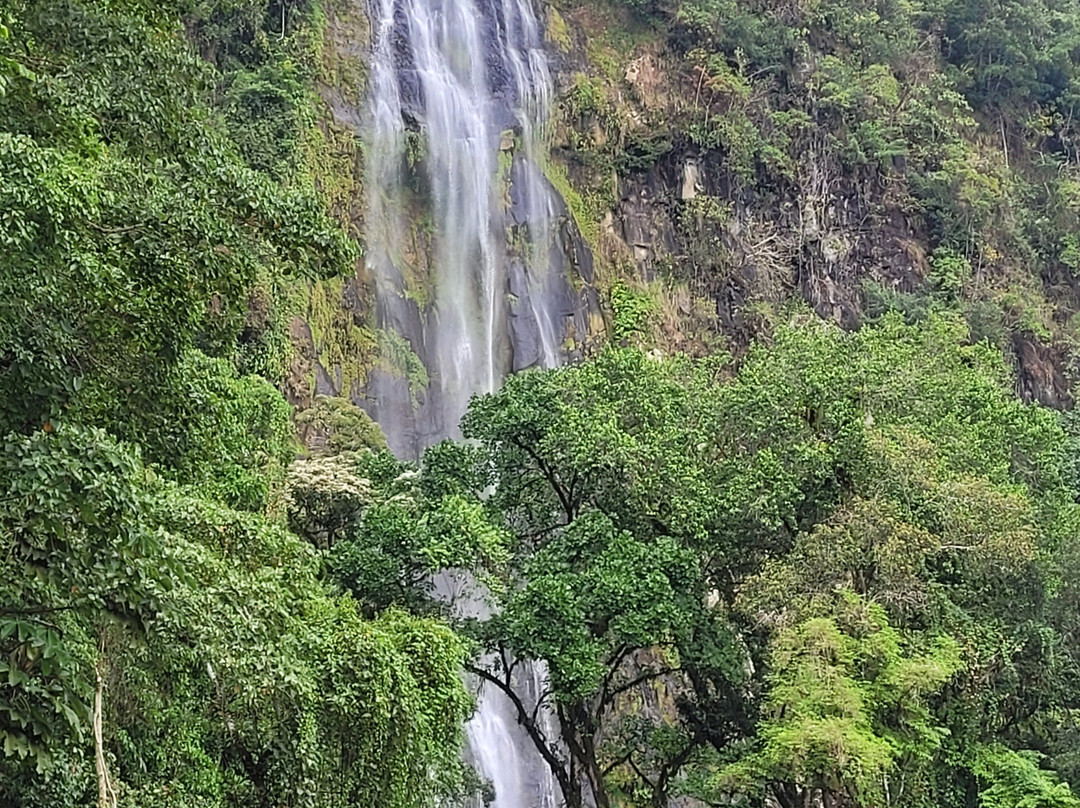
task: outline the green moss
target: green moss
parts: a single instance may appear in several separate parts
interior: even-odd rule
[[[572,47],[572,43],[569,29],[565,21],[557,9],[553,6],[548,6],[547,13],[547,38],[553,44],[563,53],[569,53]]]
[[[418,394],[428,386],[429,378],[424,364],[412,349],[411,345],[404,337],[390,330],[380,330],[377,335],[380,355],[379,364],[380,368],[407,381],[414,408],[418,407]]]
[[[394,246],[400,248],[391,255],[392,262],[401,272],[404,284],[404,293],[407,298],[414,301],[421,310],[429,305],[435,282],[430,273],[430,258],[433,254],[433,241],[435,225],[430,206],[415,193],[406,190],[407,197],[402,202],[407,214],[403,218],[408,228],[407,237]]]
[[[578,230],[595,253],[599,240],[600,233],[599,226],[599,218],[593,208],[571,184],[565,166],[550,160],[545,160],[543,167],[545,176],[567,204]]]
[[[513,145],[509,148],[500,148],[498,155],[496,186],[499,190],[501,203],[504,209],[508,209],[511,203],[509,194],[511,182],[511,172],[516,142],[513,130],[502,133],[503,143],[509,137]]]
[[[367,92],[368,69],[363,60],[350,55],[326,43],[328,32],[340,33],[339,37],[347,41],[366,42],[370,36],[370,24],[362,9],[364,4],[339,0],[327,0],[327,14],[320,14],[322,22],[322,46],[318,49],[319,82],[341,94],[345,99],[357,105],[362,104]]]
[[[352,315],[343,305],[344,279],[334,278],[311,285],[307,303],[305,319],[310,327],[317,357],[322,365],[335,376],[341,392],[344,396],[365,382],[368,372],[376,362],[379,354],[379,341],[369,328],[357,326]]]
[[[608,79],[613,81],[618,79],[623,62],[618,52],[616,51],[602,39],[587,38],[586,54],[589,64],[597,70]]]
[[[358,162],[360,153],[353,133],[333,122],[328,110],[324,110],[322,121],[319,126],[312,126],[307,129],[301,142],[300,151],[303,175],[320,196],[329,210],[341,224],[348,228],[353,217],[353,209],[362,200],[362,187]]]

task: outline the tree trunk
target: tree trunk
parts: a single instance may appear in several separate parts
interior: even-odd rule
[[[596,759],[595,750],[595,727],[592,721],[588,705],[581,700],[567,707],[560,705],[557,711],[561,731],[572,761],[580,768],[592,791],[595,808],[610,808],[610,800],[605,787],[603,773]]]
[[[583,808],[583,803],[580,786],[574,776],[573,760],[564,763],[553,746],[543,735],[529,711],[508,681],[504,681],[482,667],[466,663],[465,669],[499,688],[507,697],[515,707],[519,724],[523,727],[539,753],[548,765],[562,792],[567,808]]]
[[[610,808],[610,801],[606,791],[603,774],[596,758],[594,741],[592,737],[586,736],[581,739],[585,755],[584,763],[593,794],[596,808]]]
[[[95,764],[98,788],[97,808],[116,808],[117,799],[109,777],[104,753],[103,736],[103,698],[105,661],[103,655],[98,661],[96,667],[96,680],[92,722],[92,726],[95,749]],[[105,644],[102,638],[102,650]]]

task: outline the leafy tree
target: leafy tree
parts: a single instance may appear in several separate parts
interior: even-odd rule
[[[470,454],[461,447],[447,443],[429,450],[430,464],[421,472],[383,452],[362,451],[297,461],[290,470],[286,494],[290,523],[300,536],[328,551],[326,558],[330,571],[363,605],[369,615],[396,606],[422,613],[434,612],[433,576],[447,569],[476,569],[482,581],[493,581],[481,567],[497,568],[506,560],[506,536],[491,523],[478,503],[463,496],[453,478],[442,478],[438,470],[453,468],[453,459]]]
[[[353,527],[372,500],[370,481],[361,476],[362,467],[355,453],[345,453],[328,457],[299,461],[290,469],[287,481],[287,506],[291,528],[318,546],[330,549]]]
[[[297,413],[296,421],[306,442],[316,454],[335,454],[340,452],[367,449],[378,451],[387,449],[385,437],[379,427],[367,413],[342,397],[316,396],[312,406]]]
[[[311,53],[288,71],[281,63],[304,46],[315,11],[310,3],[44,0],[7,6],[0,14],[0,383],[0,735],[0,803],[25,808],[68,808],[92,804],[148,808],[383,805],[398,808],[430,806],[462,788],[461,726],[472,705],[459,673],[466,646],[443,622],[380,607],[378,615],[323,578],[324,560],[310,543],[286,530],[286,470],[297,449],[286,403],[267,381],[236,372],[243,303],[255,278],[320,277],[350,269],[356,251],[295,167],[296,146],[310,122]],[[365,424],[340,407],[328,429],[353,437]],[[276,104],[282,129],[256,133]],[[376,488],[399,476],[391,457],[389,478],[368,464]],[[279,135],[282,151],[266,150],[265,137]],[[197,54],[185,34],[212,52]]]
[[[1031,806],[1035,808],[1074,808],[1080,801],[1066,785],[1056,781],[1051,773],[1039,768],[1037,754],[1016,752],[1000,746],[988,746],[977,750],[974,771],[988,786],[979,793],[979,803],[982,808],[995,808],[1007,806]]]
[[[94,670],[110,627],[125,625],[141,630],[161,609],[159,574],[150,561],[160,547],[160,536],[143,521],[148,502],[143,483],[143,468],[136,453],[95,430],[63,425],[25,437],[8,435],[0,452],[0,533],[3,538],[3,590],[0,601],[0,667],[6,684],[0,692],[0,723],[4,755],[33,760],[39,772],[47,766],[51,749],[64,750],[66,739],[88,740],[94,687]]]
[[[131,7],[58,0],[26,5],[13,32],[22,59],[36,75],[0,97],[0,206],[4,211],[3,255],[0,265],[0,378],[7,393],[0,409],[1,429],[36,427],[65,407],[89,406],[100,413],[124,407],[153,410],[156,390],[168,383],[163,377],[198,337],[219,344],[239,326],[237,309],[260,264],[316,276],[348,267],[353,248],[310,193],[279,185],[241,163],[231,142],[222,135],[204,89],[207,68],[177,34],[176,23]]]
[[[320,578],[321,561],[311,546],[259,515],[238,511],[147,475],[134,451],[96,431],[61,426],[50,432],[8,439],[3,457],[7,487],[0,494],[6,565],[0,620],[6,686],[0,702],[6,761],[0,769],[0,795],[24,805],[23,793],[69,794],[71,806],[81,802],[93,770],[91,717],[103,727],[98,741],[108,782],[124,806],[271,805],[287,798],[301,805],[424,805],[460,783],[460,729],[471,703],[458,674],[465,645],[443,624],[390,611],[374,622],[362,619],[356,601],[331,595]]]
[[[901,635],[889,624],[883,608],[842,590],[834,607],[819,604],[829,616],[809,616],[778,634],[771,648],[771,684],[758,729],[757,748],[738,762],[721,770],[714,785],[752,793],[763,785],[781,806],[798,806],[820,798],[823,805],[888,805],[907,799],[921,787],[916,766],[931,761],[947,730],[936,725],[928,700],[961,668],[959,645],[949,637],[937,637],[924,654],[906,652]],[[916,769],[890,777],[897,766]]]
[[[491,587],[499,613],[472,629],[496,662],[469,666],[477,675],[510,696],[527,731],[558,780],[569,805],[581,805],[583,782],[598,805],[611,804],[609,785],[616,771],[623,772],[658,805],[664,804],[675,776],[700,744],[722,743],[739,734],[744,726],[735,689],[742,680],[742,657],[725,622],[705,607],[707,579],[699,550],[719,495],[708,488],[697,459],[694,396],[713,377],[718,366],[656,361],[633,349],[608,352],[589,364],[510,378],[500,392],[474,400],[462,425],[465,436],[480,443],[479,452],[460,455],[456,470],[441,460],[432,473],[467,483],[469,496],[483,505],[497,526],[512,533],[510,564],[494,571],[498,583]],[[697,724],[674,721],[642,726],[624,711],[639,688],[663,680],[693,703]],[[543,659],[552,685],[537,704],[526,704],[515,691],[515,671],[521,659]],[[542,717],[549,709],[556,717],[568,754],[544,729]]]
[[[512,377],[501,391],[474,400],[462,426],[477,448],[434,452],[420,474],[470,499],[511,536],[509,564],[488,570],[494,616],[465,625],[487,653],[469,668],[506,694],[573,806],[583,782],[599,804],[617,792],[656,806],[701,779],[701,767],[734,765],[747,796],[772,783],[792,801],[814,788],[838,803],[896,800],[899,787],[920,804],[946,803],[957,783],[976,784],[970,765],[941,762],[987,740],[987,727],[1032,726],[1039,709],[1016,688],[1066,688],[1066,665],[1050,662],[1050,586],[1044,561],[1068,532],[1074,509],[1061,472],[1063,434],[1055,414],[1013,399],[1007,366],[989,345],[966,343],[967,329],[956,316],[934,316],[914,327],[893,316],[854,334],[798,315],[766,344],[752,346],[732,373],[720,362],[648,356],[634,349],[612,350],[583,365]],[[832,637],[849,651],[821,672],[822,707],[798,703],[809,683],[798,679],[801,655],[826,654],[819,637]],[[674,700],[660,721],[632,715],[636,690],[648,681],[666,688]],[[551,691],[530,704],[515,681],[523,659],[544,661]],[[852,769],[826,769],[828,737],[848,745]],[[550,709],[567,747],[551,738],[543,717]],[[816,763],[808,769],[804,753],[813,739]],[[906,685],[920,676],[927,688],[916,693]],[[863,706],[842,712],[857,696]]]
[[[268,381],[256,376],[240,376],[229,361],[209,357],[197,350],[188,350],[163,377],[153,393],[153,403],[144,406],[140,396],[118,412],[86,408],[86,418],[109,424],[116,435],[141,445],[146,460],[163,475],[181,483],[200,486],[206,495],[237,507],[258,512],[266,509],[273,490],[280,486],[297,448],[288,405]]]

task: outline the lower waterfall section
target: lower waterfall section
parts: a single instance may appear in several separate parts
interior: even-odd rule
[[[542,173],[543,137],[552,90],[540,26],[529,0],[372,0],[373,59],[370,83],[370,126],[367,132],[368,180],[367,266],[377,288],[377,324],[385,339],[383,363],[399,373],[374,373],[367,386],[367,402],[396,455],[417,458],[425,446],[454,435],[471,395],[494,390],[508,372],[560,364],[568,320],[578,308],[567,277],[568,264],[557,219],[567,209]],[[469,760],[494,789],[493,808],[557,808],[562,802],[554,776],[517,720],[516,707],[491,685],[479,687],[477,712],[467,726]],[[522,662],[516,669],[515,691],[531,709],[544,692],[544,667]],[[427,382],[420,390],[398,366],[411,354],[422,366]],[[556,734],[553,718],[541,709],[549,733]],[[424,221],[423,233],[409,225]],[[447,574],[436,589],[453,581]],[[465,608],[485,608],[475,601]]]
[[[494,808],[558,808],[562,803],[557,782],[549,768],[542,762],[528,738],[524,738],[514,708],[509,699],[491,685],[478,684],[478,705],[476,713],[466,727],[469,752],[472,764],[492,785],[495,797]],[[514,688],[526,705],[534,707],[544,692],[546,673],[541,663],[524,662],[519,665],[520,674]],[[549,736],[557,734],[553,715],[541,708],[541,724]],[[522,748],[522,740],[529,746]]]

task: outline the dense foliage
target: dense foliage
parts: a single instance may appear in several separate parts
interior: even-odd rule
[[[287,351],[262,306],[284,285],[347,275],[357,255],[304,164],[318,109],[312,86],[323,18],[310,0],[11,0],[0,11],[0,804],[23,807],[424,808],[486,793],[461,760],[462,726],[473,706],[461,672],[506,696],[570,808],[673,805],[679,797],[717,806],[856,808],[1077,808],[1080,738],[1080,422],[1014,396],[1015,371],[976,325],[972,280],[988,283],[1001,255],[1029,257],[1040,273],[1073,268],[1076,11],[1067,3],[749,4],[707,0],[632,5],[697,72],[698,99],[674,125],[701,152],[722,151],[738,182],[768,187],[808,181],[796,159],[818,125],[810,154],[863,176],[899,178],[933,236],[931,304],[889,313],[848,332],[802,309],[786,310],[739,356],[646,352],[654,306],[627,283],[613,286],[612,345],[578,365],[521,374],[470,404],[459,441],[432,446],[417,465],[394,459],[376,425],[346,398],[315,397],[294,414],[280,391]],[[672,144],[648,137],[592,145],[624,173],[645,168]],[[1012,164],[985,163],[970,132],[997,124]],[[582,117],[604,114],[603,99],[580,80],[568,100]],[[543,663],[547,688],[532,694],[520,682],[523,662]],[[720,211],[698,198],[699,224]]]
[[[468,670],[508,697],[570,805],[664,805],[680,794],[718,805],[948,806],[1073,804],[1074,758],[1077,654],[1074,642],[1076,499],[1070,457],[1073,440],[1056,413],[1016,400],[1002,355],[985,342],[972,344],[962,318],[938,315],[915,327],[895,316],[851,334],[801,313],[734,365],[720,356],[698,361],[614,348],[581,365],[511,377],[501,391],[475,399],[462,425],[469,444],[434,446],[415,470],[372,455],[347,453],[298,468],[295,524],[318,545],[331,547],[331,568],[373,615],[399,605],[424,612],[446,605],[432,599],[432,572],[470,569],[493,608],[453,610],[459,631],[477,644]],[[532,696],[519,680],[523,660],[543,661],[550,689]]]
[[[312,113],[311,74],[321,22],[311,3],[18,0],[0,7],[0,540],[0,804],[15,806],[408,806],[427,805],[462,783],[461,726],[472,705],[458,673],[466,645],[444,623],[387,609],[374,618],[324,576],[320,552],[286,528],[286,470],[298,451],[288,405],[268,380],[244,372],[263,371],[276,383],[274,343],[251,324],[248,293],[268,279],[313,279],[351,270],[356,248],[332,218],[296,159]],[[365,421],[338,407],[320,427],[336,430]]]
[[[967,344],[967,328],[957,319],[933,318],[919,328],[892,317],[852,335],[803,317],[746,356],[733,376],[717,360],[654,359],[634,350],[614,350],[585,365],[509,379],[502,391],[475,401],[463,425],[478,445],[473,493],[495,524],[511,534],[510,561],[491,571],[506,582],[491,591],[502,612],[472,630],[495,655],[496,666],[473,665],[483,678],[512,692],[514,659],[543,659],[550,670],[552,703],[567,750],[537,728],[534,737],[559,773],[570,806],[582,804],[575,772],[583,775],[597,804],[661,804],[681,790],[713,802],[852,805],[969,805],[1016,784],[1010,749],[1039,752],[1063,775],[1072,775],[1070,722],[1077,660],[1069,638],[1073,543],[1079,514],[1063,474],[1065,435],[1055,414],[1014,400],[1000,354],[985,344]],[[657,713],[641,704],[657,686],[672,702]],[[1060,788],[1036,767],[1029,788]],[[522,722],[537,721],[535,705],[520,704]]]

